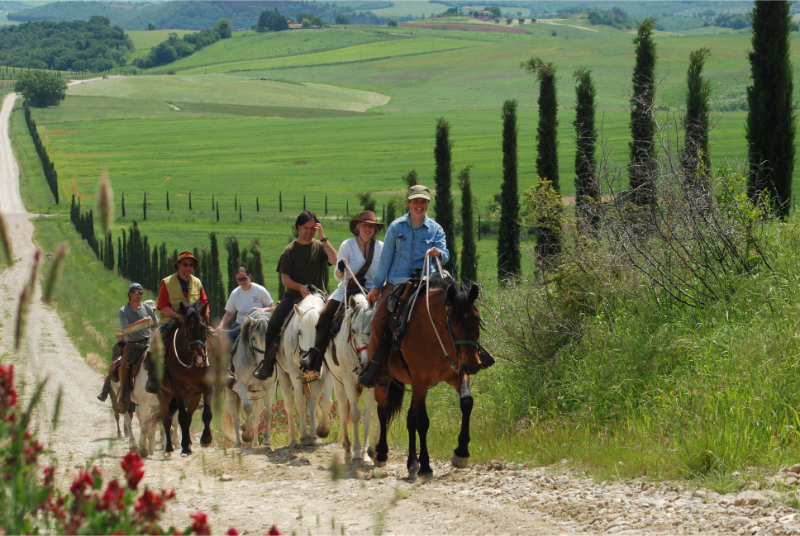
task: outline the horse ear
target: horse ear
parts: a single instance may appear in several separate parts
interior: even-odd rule
[[[478,297],[480,292],[480,287],[476,286],[478,285],[473,284],[470,289],[469,296],[469,300],[470,302],[474,302]]]
[[[349,307],[350,309],[354,309],[357,307],[357,303],[356,298],[355,296],[350,296],[349,301]]]
[[[447,289],[447,301],[452,304],[455,303],[456,295],[456,290],[455,285],[450,285]]]
[[[293,307],[294,307],[295,314],[298,316],[302,316],[302,312],[296,303]]]
[[[185,315],[187,310],[182,301],[180,304],[179,311],[180,309],[180,314]]]
[[[207,302],[206,304],[203,304],[200,310],[200,315],[203,319],[204,318],[206,317],[209,306]]]
[[[244,341],[249,341],[250,337],[250,331],[252,326],[252,322],[250,317],[246,317],[243,322],[241,328],[241,339]]]

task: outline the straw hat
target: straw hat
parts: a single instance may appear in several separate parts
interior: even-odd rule
[[[372,211],[366,210],[361,212],[357,215],[356,219],[351,220],[349,226],[352,233],[357,236],[358,235],[357,226],[360,223],[370,223],[376,226],[375,233],[379,232],[386,226],[382,223],[377,222],[376,214]]]
[[[199,268],[200,264],[199,260],[193,256],[190,251],[184,251],[180,253],[178,258],[173,265],[174,268],[177,269],[181,262],[185,259],[190,259],[194,261],[195,267],[196,269]]]

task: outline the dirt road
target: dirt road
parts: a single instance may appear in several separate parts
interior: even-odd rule
[[[329,466],[337,445],[328,444],[317,447],[231,450],[197,448],[194,456],[166,460],[160,452],[147,460],[144,483],[151,487],[177,489],[177,499],[169,508],[166,522],[182,528],[188,525],[188,515],[198,508],[207,513],[215,533],[223,533],[232,525],[244,534],[263,534],[274,524],[284,533],[312,534],[571,534],[579,532],[630,534],[650,533],[669,534],[800,534],[800,524],[794,511],[780,503],[787,496],[771,491],[724,496],[704,490],[685,490],[685,483],[651,483],[636,481],[605,483],[548,468],[526,468],[493,463],[457,470],[444,461],[433,461],[436,478],[427,482],[407,482],[403,453],[392,453],[389,464],[379,473],[370,467],[359,473],[346,472],[343,478],[332,482]],[[19,198],[18,177],[7,139],[7,117],[12,101],[9,97],[3,105],[0,149],[0,207],[8,219],[17,263],[0,274],[0,355],[4,361],[16,361],[23,398],[29,396],[35,382],[50,377],[37,421],[40,435],[53,450],[59,463],[59,482],[67,488],[76,469],[93,459],[107,477],[120,476],[119,462],[127,445],[114,439],[116,434],[109,407],[95,400],[101,385],[101,375],[90,368],[70,341],[55,310],[34,299],[26,339],[19,354],[13,353],[13,335],[19,292],[27,278],[35,249],[32,243],[33,226]],[[64,389],[60,425],[54,432],[48,425],[58,387]]]

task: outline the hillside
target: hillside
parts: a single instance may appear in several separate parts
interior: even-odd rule
[[[360,2],[253,1],[238,2],[216,1],[177,1],[154,4],[120,4],[78,1],[56,2],[22,11],[9,13],[8,20],[21,22],[41,20],[86,20],[95,15],[101,15],[109,18],[113,25],[119,25],[127,30],[148,30],[148,24],[154,24],[156,29],[176,29],[199,30],[210,28],[217,19],[224,18],[232,19],[234,29],[249,29],[263,11],[277,8],[284,16],[293,17],[302,12],[308,12],[332,22],[339,13],[347,14],[353,24],[369,24],[384,23],[389,19],[363,16],[359,12],[392,6],[391,2],[371,0]]]

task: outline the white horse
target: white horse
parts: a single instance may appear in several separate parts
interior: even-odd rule
[[[138,453],[145,458],[151,453],[155,454],[155,433],[161,426],[160,406],[157,395],[147,392],[145,386],[148,379],[147,372],[142,363],[135,378],[135,383],[130,395],[130,401],[136,405],[135,413],[140,427],[138,449],[132,426],[131,413],[124,413],[124,425],[128,433],[130,450]],[[171,430],[173,442],[180,441],[177,416],[177,412],[173,418]],[[115,401],[120,392],[119,383],[112,381],[111,385]]]
[[[315,343],[315,327],[324,304],[323,298],[318,293],[312,293],[299,304],[294,306],[295,312],[289,324],[284,331],[280,347],[276,357],[278,377],[289,423],[289,437],[291,445],[298,445],[297,428],[294,422],[294,410],[297,406],[300,426],[300,443],[307,446],[316,444],[319,437],[327,437],[330,430],[329,413],[333,403],[330,395],[331,389],[326,389],[326,395],[321,404],[322,419],[318,428],[316,424],[316,405],[318,397],[324,386],[325,380],[312,382],[308,398],[304,393],[299,362],[302,353],[309,350]],[[308,414],[309,424],[306,424],[306,414]],[[290,387],[294,390],[293,401]]]
[[[326,365],[334,379],[336,398],[339,404],[340,438],[346,457],[350,456],[351,448],[348,426],[348,422],[352,423],[354,441],[352,455],[352,466],[359,466],[363,464],[364,456],[359,427],[362,420],[362,413],[359,407],[359,394],[358,375],[362,370],[368,359],[368,348],[370,337],[370,325],[374,312],[369,306],[365,296],[359,293],[350,297],[347,310],[343,319],[341,328],[326,352]],[[366,389],[365,407],[363,412],[364,444],[369,443],[370,427],[375,400],[373,389]],[[376,427],[370,450],[374,452],[374,448],[378,440],[379,429]],[[333,360],[334,346],[339,365]]]
[[[261,446],[271,446],[270,429],[272,418],[272,405],[277,388],[277,375],[274,371],[272,376],[263,382],[252,375],[261,358],[257,354],[265,355],[265,337],[270,314],[263,311],[251,311],[242,323],[238,346],[232,358],[232,363],[237,381],[232,389],[225,387],[226,409],[222,419],[222,428],[227,438],[236,441],[236,448],[242,448],[242,441],[251,443],[258,429],[259,421],[253,422],[253,416],[258,419],[264,410],[266,423]],[[240,428],[240,415],[244,407],[244,419],[243,432]]]

